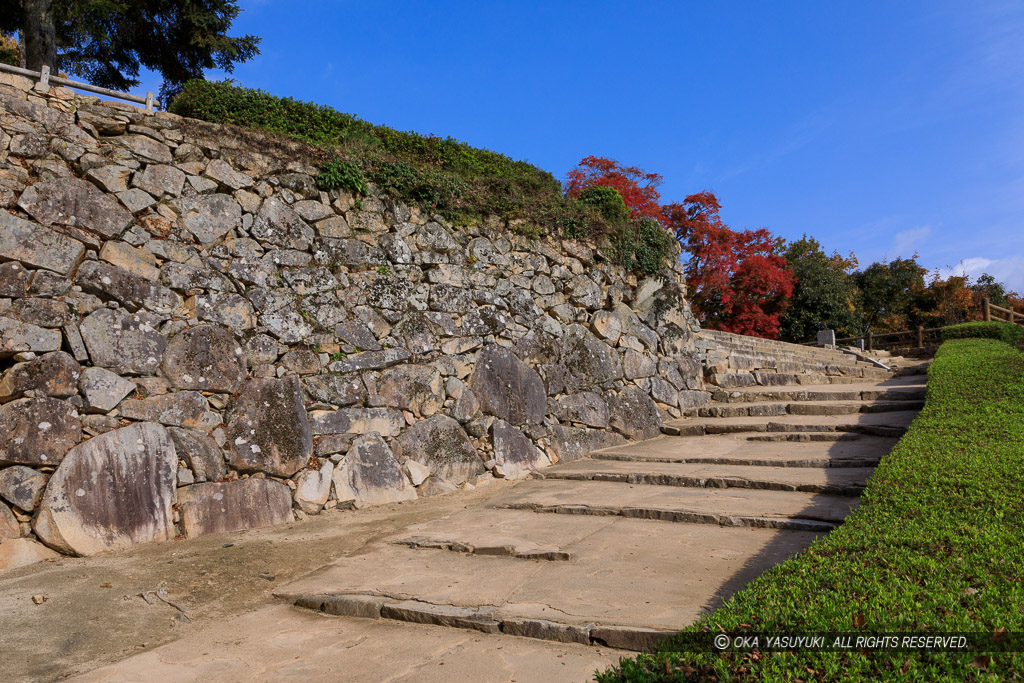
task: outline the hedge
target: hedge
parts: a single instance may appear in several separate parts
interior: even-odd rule
[[[1018,348],[1024,348],[1024,327],[1009,322],[991,321],[989,322],[971,322],[945,327],[942,331],[942,341],[967,338],[986,338],[999,340]]]
[[[1024,354],[994,339],[959,339],[942,344],[929,370],[926,406],[870,479],[858,509],[840,526],[799,554],[772,568],[685,631],[681,637],[597,675],[597,681],[867,681],[899,679],[912,681],[1019,680],[1024,676],[1024,653],[856,651],[852,652],[714,652],[709,648],[683,650],[683,640],[695,633],[742,632],[969,632],[992,644],[1024,627]]]

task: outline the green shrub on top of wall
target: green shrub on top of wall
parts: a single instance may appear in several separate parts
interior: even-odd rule
[[[316,180],[321,190],[340,189],[364,195],[370,182],[395,199],[439,215],[458,226],[494,216],[507,220],[510,230],[535,238],[547,235],[584,240],[605,247],[610,260],[641,276],[655,274],[677,254],[672,236],[655,223],[632,220],[619,192],[611,188],[589,188],[580,199],[563,198],[561,185],[548,171],[490,150],[476,148],[452,138],[444,138],[394,130],[327,107],[221,82],[190,81],[170,105],[171,113],[215,123],[230,124],[282,134],[322,149],[325,157]]]

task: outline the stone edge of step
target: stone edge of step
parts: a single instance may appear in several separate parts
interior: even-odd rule
[[[298,607],[333,616],[392,620],[476,630],[485,633],[510,635],[558,642],[600,646],[633,651],[649,650],[662,639],[676,635],[676,631],[619,625],[609,625],[592,622],[581,624],[570,624],[504,614],[497,606],[462,607],[451,605],[440,605],[413,599],[400,599],[365,593],[323,593],[287,597]]]

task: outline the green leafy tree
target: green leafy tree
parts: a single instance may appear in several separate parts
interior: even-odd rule
[[[1004,285],[987,273],[983,273],[970,287],[974,295],[978,306],[980,306],[981,298],[988,298],[990,303],[1004,307],[1008,306],[1008,293]]]
[[[788,266],[796,278],[796,283],[789,305],[781,319],[781,338],[793,341],[813,340],[820,329],[834,329],[839,337],[858,335],[863,327],[863,317],[859,305],[859,295],[856,282],[851,272],[856,266],[855,257],[845,258],[837,253],[827,255],[817,240],[804,235],[802,239],[787,245],[784,254]]]
[[[241,10],[235,0],[0,0],[0,32],[10,35],[18,32],[24,53],[23,66],[36,71],[45,66],[82,78],[96,85],[125,91],[139,84],[140,68],[158,71],[164,77],[160,96],[166,101],[178,93],[186,81],[203,78],[204,70],[218,68],[230,72],[235,64],[246,61],[258,54],[259,37],[250,35],[231,37],[226,34]]]
[[[13,37],[0,34],[0,63],[16,66],[20,65],[20,59],[17,41]]]
[[[928,308],[925,278],[927,270],[918,264],[916,257],[872,264],[863,271],[854,275],[862,296],[862,306],[866,325],[874,332],[906,331],[922,323],[924,310]]]

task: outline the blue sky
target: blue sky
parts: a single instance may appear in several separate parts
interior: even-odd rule
[[[564,2],[374,1],[240,0],[244,10],[232,30],[263,36],[262,54],[232,74],[240,84],[328,105],[395,128],[453,137],[535,163],[561,179],[584,155],[607,156],[663,175],[662,197],[669,202],[706,188],[718,193],[724,218],[734,228],[765,227],[790,240],[812,234],[829,250],[854,251],[863,264],[918,253],[923,266],[990,273],[1024,292],[1024,2]]]

